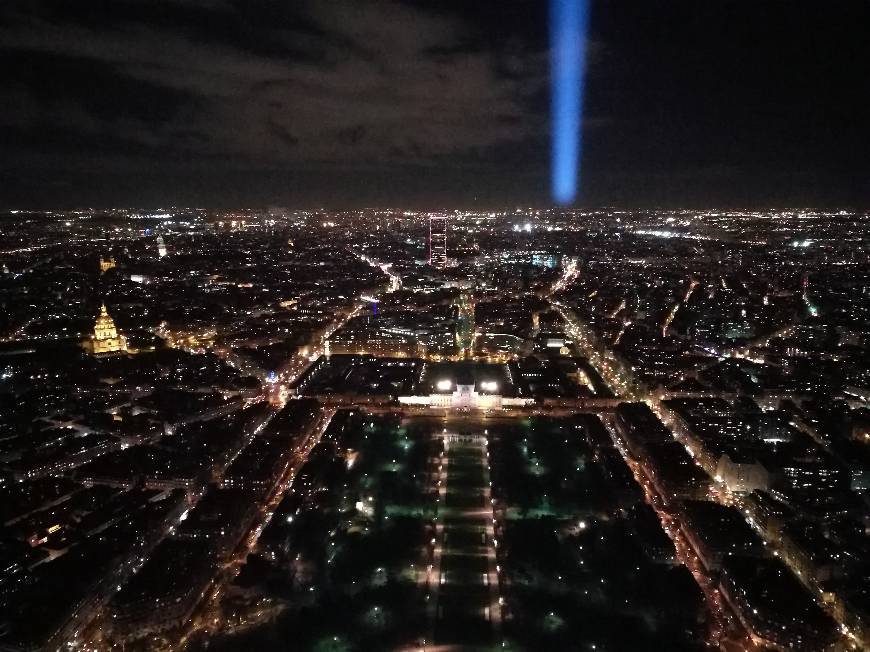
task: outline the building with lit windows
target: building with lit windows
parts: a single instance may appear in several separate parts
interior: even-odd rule
[[[467,365],[443,363],[441,364],[427,364],[421,376],[420,388],[429,388],[429,394],[398,397],[400,404],[439,408],[460,409],[496,409],[534,405],[534,399],[530,397],[517,397],[503,367],[499,365]]]
[[[433,215],[429,217],[429,264],[440,269],[446,268],[447,263],[447,216],[442,216]]]

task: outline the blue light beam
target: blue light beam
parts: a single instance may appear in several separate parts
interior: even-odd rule
[[[551,77],[551,98],[552,140],[551,149],[552,195],[555,202],[561,205],[571,204],[576,199],[580,172],[581,124],[586,50],[585,45],[587,33],[589,8],[588,0],[550,0]]]

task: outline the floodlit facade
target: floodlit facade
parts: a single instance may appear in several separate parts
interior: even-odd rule
[[[450,381],[445,381],[437,383],[437,388],[444,393],[433,393],[427,396],[401,396],[397,398],[401,404],[456,409],[497,409],[507,407],[521,407],[535,404],[533,398],[518,398],[506,397],[496,392],[498,388],[493,386],[481,387],[485,392],[478,392],[474,384],[457,384],[455,390],[449,393],[448,382],[452,388]],[[485,382],[481,385],[491,385]]]
[[[107,271],[116,267],[116,262],[114,258],[110,256],[105,258],[101,257],[100,260],[100,269],[103,274]]]
[[[95,323],[93,335],[83,342],[82,346],[90,354],[96,356],[118,354],[128,352],[126,338],[118,333],[112,317],[108,313],[106,306],[102,303],[99,315]]]

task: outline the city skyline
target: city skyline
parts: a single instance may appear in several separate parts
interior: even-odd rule
[[[870,594],[867,590],[870,475],[870,287],[868,214],[845,211],[579,211],[560,209],[499,211],[294,211],[275,208],[223,212],[194,209],[84,211],[2,216],[0,284],[0,647],[5,650],[185,650],[290,649],[345,652],[449,646],[520,650],[859,651],[870,637]]]
[[[787,0],[8,0],[0,4],[0,102],[0,636],[0,652],[454,652],[859,652],[870,649],[870,183],[868,88],[870,2]]]

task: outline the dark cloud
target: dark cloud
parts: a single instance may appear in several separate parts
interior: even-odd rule
[[[500,204],[546,201],[548,184],[547,1],[531,0],[6,0],[0,7],[0,64],[7,73],[0,91],[3,162],[0,166],[0,199],[12,204],[152,203],[247,204],[467,203],[476,201]],[[583,188],[588,203],[859,202],[870,197],[866,144],[870,141],[870,122],[864,109],[870,52],[864,32],[868,16],[867,4],[772,0],[594,0],[584,128]]]
[[[129,152],[172,150],[190,157],[217,157],[236,165],[276,166],[340,161],[349,145],[356,163],[426,163],[440,157],[525,138],[542,127],[540,119],[528,119],[521,101],[528,85],[543,85],[545,70],[531,66],[512,77],[500,74],[496,53],[455,47],[473,36],[468,25],[457,17],[394,2],[369,3],[346,0],[295,3],[147,2],[87,3],[84,10],[61,3],[17,2],[0,34],[7,61],[17,74],[4,99],[20,108],[3,116],[4,126],[26,134],[47,124],[67,134],[56,142],[60,148],[70,142],[102,150],[101,142],[128,142],[139,146]]]

